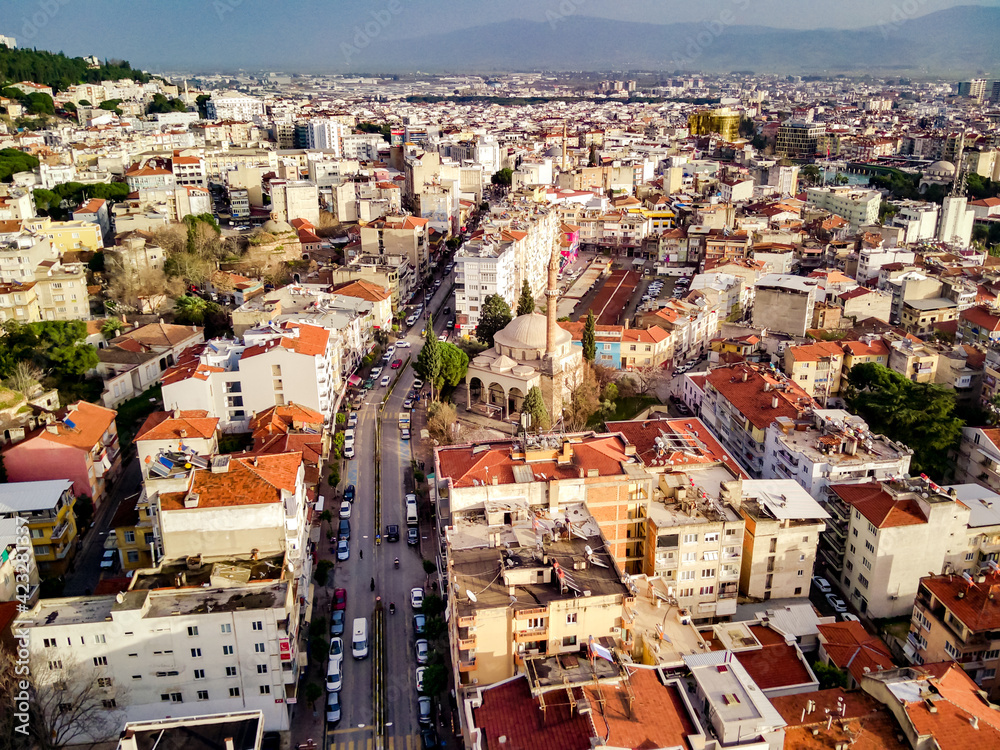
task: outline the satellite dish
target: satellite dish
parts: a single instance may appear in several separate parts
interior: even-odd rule
[[[468,598],[471,602],[476,603],[477,601],[477,597],[472,591],[466,590],[466,594]]]
[[[586,545],[585,548],[585,552],[587,556],[592,556],[593,552],[592,548],[588,545]]]

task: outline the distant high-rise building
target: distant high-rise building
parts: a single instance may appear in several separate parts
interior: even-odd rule
[[[689,129],[692,135],[706,135],[717,133],[729,142],[738,139],[741,114],[727,107],[700,111],[689,116],[688,121]]]
[[[307,124],[306,133],[307,148],[334,151],[336,156],[341,156],[343,137],[348,132],[343,124],[329,119],[314,119]]]
[[[810,158],[816,154],[818,140],[825,132],[825,125],[801,121],[789,121],[782,124],[778,129],[775,152],[779,157],[796,158]]]
[[[958,87],[958,96],[964,96],[978,101],[982,101],[984,97],[986,88],[986,79],[973,79],[966,82],[959,82]]]
[[[16,41],[14,37],[8,36],[0,35],[0,45],[4,45],[11,49],[16,48]]]

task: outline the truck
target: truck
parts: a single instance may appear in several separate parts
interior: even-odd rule
[[[403,411],[405,412],[400,412],[398,420],[398,426],[400,430],[410,429],[410,415],[409,411]]]

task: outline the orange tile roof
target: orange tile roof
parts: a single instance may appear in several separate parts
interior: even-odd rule
[[[973,633],[979,633],[990,630],[1000,629],[1000,576],[994,573],[988,573],[984,583],[975,582],[971,585],[961,576],[933,576],[922,578],[920,583],[932,593]]]
[[[241,458],[231,457],[228,472],[214,473],[209,469],[196,469],[189,491],[199,496],[198,508],[223,507],[277,503],[282,501],[282,491],[295,492],[298,469],[303,461],[301,451],[276,455],[264,455]],[[185,511],[184,500],[187,493],[183,492],[160,493],[160,506],[163,511]]]
[[[298,329],[299,333],[297,337],[283,336],[279,339],[244,349],[240,359],[245,359],[265,353],[277,346],[301,354],[309,356],[319,356],[325,353],[329,340],[329,331],[321,327],[290,322],[285,322],[282,327],[288,331]]]
[[[662,418],[655,419],[609,422],[604,423],[609,432],[620,432],[636,450],[637,454],[646,466],[652,467],[665,466],[681,471],[690,466],[709,466],[720,462],[727,466],[735,476],[745,479],[749,477],[714,437],[708,428],[700,419],[694,418],[681,419]],[[677,450],[658,457],[653,439],[663,436],[684,438],[691,443],[683,450]]]
[[[318,464],[322,454],[322,438],[319,434],[299,433],[255,436],[253,447],[243,455],[259,455],[282,454],[293,452],[300,452],[305,463],[314,466]]]
[[[309,426],[321,428],[325,421],[323,415],[319,412],[296,403],[288,403],[283,405],[276,405],[254,415],[249,424],[250,431],[255,439],[259,437],[268,436],[278,433],[286,433],[304,426]]]
[[[134,341],[145,347],[172,347],[182,343],[198,334],[202,330],[194,326],[190,326],[158,323],[144,325],[128,332],[122,334],[111,340],[111,344],[120,346],[124,340]]]
[[[781,415],[794,419],[805,408],[814,406],[815,402],[803,389],[785,378],[779,378],[765,368],[761,368],[748,364],[738,364],[733,366],[716,368],[709,374],[707,381],[757,428],[765,429]],[[783,385],[787,390],[774,389],[774,385]],[[771,405],[776,397],[778,402],[777,409]],[[771,390],[765,390],[766,383],[771,385]]]
[[[62,421],[53,423],[58,432],[54,434],[47,429],[41,428],[29,438],[50,441],[87,451],[91,451],[114,422],[116,414],[114,410],[82,401],[78,401],[69,407],[63,419],[69,419],[74,425],[71,429]],[[9,449],[17,449],[16,444]]]
[[[838,343],[830,342],[818,342],[813,344],[789,347],[788,350],[795,361],[816,361],[830,357],[844,357],[843,348]]]
[[[986,748],[1000,747],[1000,713],[982,700],[978,693],[979,688],[958,664],[952,662],[944,664],[924,665],[920,670],[928,673],[928,681],[937,691],[937,698],[932,701],[936,711],[932,713],[924,699],[905,703],[905,712],[918,736],[933,736],[941,750],[982,750]],[[976,717],[979,726],[972,727],[971,717]]]
[[[886,645],[877,637],[869,634],[861,623],[852,621],[836,623],[821,624],[817,626],[823,648],[829,656],[831,662],[840,669],[849,671],[859,685],[866,674],[894,668],[892,657]]]
[[[878,482],[848,485],[831,485],[830,489],[847,504],[857,509],[864,517],[878,528],[887,528],[928,523],[917,501],[910,498],[894,499]]]
[[[382,301],[390,298],[391,294],[384,288],[374,283],[363,280],[355,280],[330,289],[331,293],[354,297],[370,301]]]
[[[975,306],[962,311],[959,318],[973,325],[991,332],[1000,331],[1000,316],[991,313],[983,307],[979,306]]]
[[[181,410],[177,416],[173,412],[159,411],[149,415],[136,435],[135,440],[175,440],[184,437],[209,439],[214,435],[218,427],[219,418],[208,416],[208,412],[203,410]]]
[[[785,747],[801,750],[828,750],[846,742],[852,750],[908,750],[909,746],[897,739],[901,733],[899,725],[890,711],[875,699],[861,691],[845,691],[839,688],[769,698],[771,703],[787,723],[785,730]],[[828,717],[831,713],[840,717],[827,728]],[[841,706],[845,707],[841,717]]]
[[[761,690],[767,690],[789,686],[809,684],[814,680],[797,652],[796,647],[785,642],[785,638],[770,627],[762,625],[752,625],[749,629],[762,645],[761,649],[740,651],[734,654],[737,659]]]
[[[638,668],[629,677],[633,699],[629,700],[624,690],[608,689],[607,685],[599,691],[589,683],[583,689],[594,709],[591,716],[597,736],[605,738],[605,744],[611,747],[634,749],[688,747],[687,738],[697,731],[688,714],[685,702],[674,685],[662,685],[654,671]],[[547,698],[554,693],[545,693]],[[549,750],[556,750],[554,744]]]

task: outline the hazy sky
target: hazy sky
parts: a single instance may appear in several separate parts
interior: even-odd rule
[[[999,5],[1000,0],[421,0],[151,0],[0,0],[0,33],[16,37],[19,46],[30,46],[77,55],[117,56],[128,59],[134,66],[161,69],[190,69],[260,67],[283,70],[336,68],[341,44],[350,44],[359,28],[377,29],[377,42],[454,30],[510,19],[549,20],[554,16],[572,14],[630,21],[662,23],[711,21],[731,12],[734,24],[798,28],[856,28],[905,19],[958,5]]]

